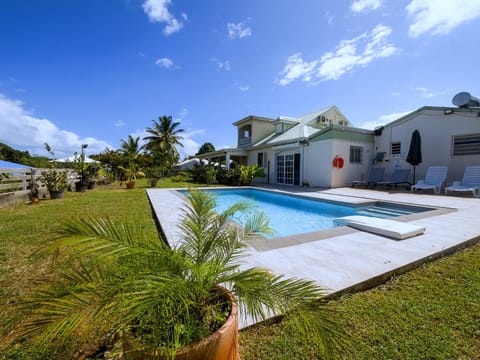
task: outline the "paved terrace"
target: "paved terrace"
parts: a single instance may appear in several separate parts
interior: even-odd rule
[[[442,196],[428,194],[394,191],[390,192],[355,188],[317,189],[285,189],[275,191],[294,192],[299,195],[356,204],[360,204],[377,200],[418,205],[439,208],[439,210],[428,213],[409,215],[394,219],[424,226],[426,230],[423,235],[399,241],[349,228],[342,227],[301,236],[295,236],[251,243],[249,250],[251,254],[245,261],[245,266],[256,266],[270,268],[274,273],[301,278],[311,279],[327,289],[327,294],[333,297],[341,294],[372,287],[389,279],[392,275],[404,272],[419,266],[425,262],[473,244],[480,240],[479,216],[480,212],[480,199],[468,197]],[[183,200],[177,192],[171,189],[149,189],[147,192],[156,216],[170,244],[176,244],[180,239],[177,227]]]

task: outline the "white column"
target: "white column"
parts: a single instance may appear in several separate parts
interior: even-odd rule
[[[229,170],[230,168],[230,155],[227,151],[226,156],[226,169]]]

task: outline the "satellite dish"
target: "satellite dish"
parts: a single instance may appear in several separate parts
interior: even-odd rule
[[[452,102],[454,105],[463,108],[476,107],[480,107],[480,99],[477,98],[471,95],[470,93],[466,92],[460,92],[453,97]]]

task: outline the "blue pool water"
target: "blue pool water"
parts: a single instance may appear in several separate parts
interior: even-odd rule
[[[385,203],[377,203],[366,206],[357,207],[301,197],[256,189],[211,189],[203,191],[215,193],[217,202],[216,210],[220,212],[237,202],[246,200],[252,203],[254,210],[260,210],[266,213],[270,221],[270,227],[275,231],[272,235],[267,233],[266,237],[273,238],[318,231],[336,227],[333,221],[335,218],[352,215],[362,215],[386,218],[424,211],[432,209],[421,208]]]

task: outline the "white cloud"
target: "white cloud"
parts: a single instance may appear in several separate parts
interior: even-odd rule
[[[187,116],[189,112],[190,111],[186,108],[184,108],[180,110],[179,115],[180,120],[181,120]]]
[[[403,112],[399,112],[381,115],[377,119],[368,121],[365,122],[360,125],[359,128],[368,129],[372,130],[379,126],[382,126],[389,123],[394,121],[412,112],[413,111],[407,111]]]
[[[456,27],[467,21],[472,20],[480,16],[480,0],[413,0],[407,5],[406,9],[409,15],[414,17],[414,21],[409,28],[409,36],[414,38],[424,34],[444,34],[448,33]]]
[[[169,11],[167,7],[171,4],[171,0],[146,0],[142,6],[144,11],[148,16],[149,20],[152,22],[165,23],[164,34],[168,36],[169,35],[179,31],[183,28],[183,23],[175,18]],[[187,15],[184,13],[182,13],[181,17],[185,20],[187,19]]]
[[[107,142],[90,137],[81,138],[76,134],[70,131],[60,129],[51,121],[47,119],[35,117],[31,113],[24,109],[24,105],[21,101],[11,99],[0,93],[0,141],[18,149],[27,150],[32,154],[36,154],[48,156],[44,148],[44,143],[48,143],[52,148],[57,158],[66,156],[70,156],[81,150],[81,144],[88,144],[88,153],[98,153],[102,151],[107,147],[112,148]]]
[[[221,70],[230,71],[231,67],[230,62],[227,60],[223,61],[216,61],[217,69],[217,70]]]
[[[165,58],[160,58],[155,61],[155,64],[162,67],[167,68],[167,69],[173,66],[173,61],[171,59],[164,57]]]
[[[119,120],[115,122],[114,125],[116,127],[122,127],[126,125],[126,123],[124,121],[120,120]]]
[[[282,78],[277,82],[282,86],[286,85],[299,78],[304,81],[309,82],[315,69],[317,65],[318,61],[306,62],[301,57],[301,53],[297,53],[288,57],[287,62],[283,70],[280,74]]]
[[[436,91],[432,91],[424,87],[417,87],[413,89],[418,92],[422,98],[428,99],[431,98],[439,96],[444,95],[450,92],[450,90],[445,90],[434,92]]]
[[[356,0],[351,4],[350,9],[351,11],[356,12],[372,11],[375,10],[381,6],[382,0]]]
[[[198,130],[188,130],[181,134],[183,138],[182,142],[183,146],[177,148],[180,155],[180,160],[194,154],[197,153],[201,145],[193,139],[196,136],[202,136],[206,134],[206,132],[203,128]]]
[[[324,16],[327,20],[327,24],[330,25],[332,24],[334,19],[334,15],[329,11],[326,11],[324,15]]]
[[[248,37],[252,35],[251,28],[247,26],[244,22],[239,22],[241,23],[228,23],[227,26],[228,35],[230,39],[240,38]]]
[[[249,88],[250,87],[246,85],[244,86],[240,86],[239,89],[241,92],[248,92]]]
[[[390,27],[380,24],[373,29],[370,33],[364,33],[352,39],[347,40],[343,40],[339,43],[334,51],[328,52],[322,55],[319,61],[306,61],[302,58],[300,53],[293,54],[287,59],[287,63],[280,74],[281,79],[276,81],[279,85],[286,85],[297,79],[307,82],[315,82],[330,80],[336,80],[346,73],[360,66],[366,66],[376,59],[392,56],[401,51],[387,40],[392,31]]]

